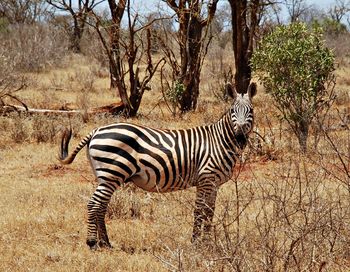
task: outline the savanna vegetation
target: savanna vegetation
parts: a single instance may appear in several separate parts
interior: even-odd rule
[[[76,4],[62,0],[5,0],[0,3],[0,240],[0,271],[345,271],[350,270],[350,66],[349,1],[338,0],[323,9],[310,5],[308,1],[211,1],[208,6],[200,1],[156,1],[153,12],[138,8],[140,1],[80,1]],[[166,194],[147,193],[129,184],[116,192],[108,209],[106,220],[113,249],[89,250],[85,243],[87,228],[86,204],[97,185],[86,157],[80,153],[72,165],[62,167],[57,160],[59,142],[63,128],[71,126],[74,132],[73,145],[95,127],[114,122],[127,121],[159,128],[186,128],[215,122],[231,104],[229,84],[242,93],[250,80],[258,81],[258,92],[254,100],[255,128],[231,180],[219,189],[212,235],[205,243],[194,245],[190,242],[192,230],[195,189]],[[270,39],[284,37],[294,55],[305,53],[304,58],[285,58],[295,65],[316,89],[297,85],[293,78],[280,73],[277,84],[263,77],[279,64],[274,60],[281,52],[266,45],[256,54],[265,54],[270,66],[264,66],[263,59],[256,59],[262,66],[249,66],[253,52],[263,45]],[[297,116],[284,115],[274,95],[280,92],[291,101],[300,95],[309,94],[310,101],[326,89],[330,96],[316,103],[324,105],[308,120],[307,149],[302,147],[296,133],[290,124]],[[297,46],[282,32],[295,21],[303,31],[312,31]],[[323,51],[327,56],[323,63],[330,73],[320,79],[314,66]],[[320,50],[314,51],[301,43],[320,36]],[[286,72],[290,65],[273,73]]]

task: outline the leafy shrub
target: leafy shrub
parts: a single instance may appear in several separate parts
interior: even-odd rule
[[[315,28],[316,27],[322,27],[324,31],[327,35],[331,35],[335,36],[339,35],[343,35],[347,33],[347,29],[346,25],[342,23],[337,21],[330,18],[325,18],[324,20],[320,21],[316,20],[312,22]]]
[[[172,106],[172,112],[174,116],[176,113],[176,109],[180,107],[180,100],[185,90],[185,88],[184,84],[179,81],[175,81],[172,86],[173,87],[169,88],[165,94],[165,96],[166,100],[170,102]]]
[[[325,47],[321,29],[319,28],[308,29],[306,25],[302,23],[295,23],[290,25],[277,27],[271,34],[266,36],[261,42],[258,48],[253,55],[252,60],[252,67],[259,79],[263,84],[267,93],[271,94],[279,111],[292,129],[298,140],[302,152],[306,152],[310,124],[314,118],[320,115],[324,109],[329,108],[331,102],[334,98],[334,56],[331,50]]]

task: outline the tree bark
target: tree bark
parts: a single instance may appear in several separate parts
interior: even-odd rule
[[[71,42],[70,46],[70,50],[75,53],[81,53],[81,48],[80,43],[84,28],[84,26],[81,26],[79,22],[79,20],[76,15],[73,15],[73,30],[71,34],[70,40]]]
[[[180,78],[185,87],[185,89],[180,100],[180,110],[183,112],[195,109],[197,105],[197,101],[199,94],[200,73],[201,69],[200,64],[200,53],[202,42],[202,30],[203,26],[201,25],[200,18],[198,18],[198,1],[190,12],[183,14],[184,18],[180,27],[180,33],[181,39],[184,45],[180,48],[181,60],[181,71]]]
[[[229,0],[232,18],[231,22],[232,24],[232,36],[234,56],[235,66],[234,85],[238,93],[246,93],[251,80],[251,72],[250,61],[253,51],[254,36],[258,25],[258,15],[261,0],[254,0],[250,1],[244,0]]]
[[[203,37],[203,29],[209,25],[215,13],[218,0],[214,0],[208,6],[208,13],[207,18],[203,19],[201,15],[201,5],[199,0],[181,0],[177,2],[173,0],[167,0],[168,5],[175,11],[179,21],[179,26],[178,37],[180,48],[180,56],[181,62],[177,77],[177,80],[184,85],[184,91],[179,99],[180,109],[183,112],[189,111],[196,108],[199,94],[200,75],[202,62],[206,52],[203,46],[204,40],[206,36]]]
[[[116,4],[115,0],[108,0],[108,2],[112,18],[112,24],[110,27],[109,36],[110,34],[110,48],[111,56],[114,60],[110,60],[110,88],[118,88],[120,96],[124,103],[121,93],[120,93],[124,86],[118,85],[118,80],[121,76],[120,55],[120,37],[121,21],[125,10],[126,4],[126,0],[121,0]]]
[[[297,136],[300,148],[300,151],[305,154],[307,151],[307,142],[309,130],[309,124],[308,122],[304,120],[300,120],[296,125],[297,125]]]

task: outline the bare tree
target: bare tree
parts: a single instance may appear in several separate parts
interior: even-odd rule
[[[264,7],[269,4],[261,0],[253,0],[249,1],[245,0],[238,1],[234,0],[228,0],[231,6],[233,47],[235,62],[235,69],[234,84],[238,93],[244,93],[247,91],[251,78],[251,73],[250,60],[252,56],[255,36]]]
[[[17,24],[15,23],[22,24],[31,24],[41,19],[46,13],[48,8],[46,4],[45,0],[2,0],[0,3],[0,17],[5,18],[11,24]]]
[[[117,89],[123,105],[123,113],[128,117],[135,116],[139,108],[144,91],[150,89],[148,84],[157,70],[158,66],[165,60],[162,58],[154,65],[151,53],[151,34],[149,28],[154,21],[138,27],[139,19],[138,13],[132,15],[130,4],[130,0],[120,0],[117,2],[114,0],[108,0],[111,17],[110,23],[103,20],[94,13],[95,25],[92,26],[96,29],[109,60],[110,65],[111,87]],[[121,23],[125,10],[127,17],[127,30],[122,29]],[[146,63],[146,68],[141,79],[140,66]],[[142,41],[141,34],[144,30],[146,33],[146,42]],[[127,78],[129,82],[127,85]]]
[[[310,5],[306,11],[301,15],[300,20],[300,21],[305,22],[305,23],[310,25],[315,22],[320,22],[324,20],[327,15],[328,17],[328,15],[324,13],[324,11],[317,6],[315,5]]]
[[[268,8],[268,12],[269,14],[267,15],[271,21],[275,21],[277,25],[281,25],[282,23],[283,18],[281,10],[282,10],[282,8],[280,4],[276,2],[271,4],[269,10]]]
[[[165,13],[159,11],[157,12],[152,12],[145,15],[145,19],[143,24],[149,25],[149,28],[151,32],[151,40],[152,44],[151,53],[155,53],[159,52],[161,48],[162,38],[165,35],[175,32],[172,19]]]
[[[310,7],[306,4],[306,0],[283,0],[283,4],[286,6],[289,17],[290,22],[296,22],[303,14],[307,12]]]
[[[334,5],[333,5],[329,8],[328,13],[332,20],[333,20],[338,23],[340,23],[349,12],[350,10],[350,1],[344,0],[336,0]]]
[[[214,16],[216,9],[218,0],[211,1],[209,5],[205,17],[203,14],[203,1],[195,0],[182,0],[178,1],[172,0],[166,0],[166,2],[170,8],[174,11],[177,17],[179,25],[179,29],[177,33],[177,41],[179,45],[180,55],[180,65],[177,61],[174,53],[167,53],[167,55],[174,71],[174,76],[176,81],[183,86],[179,99],[180,111],[185,112],[196,108],[199,94],[200,74],[203,61],[206,54],[206,50],[210,40],[205,43],[205,39],[208,33],[207,30]]]
[[[217,39],[219,47],[224,49],[225,47],[229,42],[231,38],[231,34],[228,27],[230,24],[231,17],[229,5],[226,2],[226,4],[219,7],[218,7],[214,18],[211,24],[211,30],[214,36]]]
[[[93,10],[97,5],[104,1],[102,0],[97,1],[95,0],[78,0],[76,5],[72,0],[46,0],[47,3],[51,5],[58,10],[69,13],[72,19],[72,26],[68,29],[70,37],[71,43],[70,49],[76,53],[80,53],[81,51],[80,43],[85,27],[86,20],[89,12]]]

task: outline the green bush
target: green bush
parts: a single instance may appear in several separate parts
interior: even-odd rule
[[[271,94],[277,107],[282,114],[282,116],[288,123],[297,137],[302,151],[306,153],[307,147],[307,141],[310,125],[314,118],[320,115],[324,109],[330,106],[330,102],[334,99],[333,91],[335,82],[333,73],[334,69],[334,56],[331,50],[325,47],[321,28],[315,28],[309,29],[304,23],[295,23],[287,26],[279,26],[270,34],[263,39],[254,53],[251,62],[252,68],[264,86],[267,93]]]
[[[0,17],[0,33],[4,33],[8,31],[9,22],[8,21],[5,17]]]
[[[337,22],[337,21],[330,18],[325,18],[325,19],[318,21],[320,20],[314,20],[311,24],[315,27],[322,27],[322,30],[323,28],[325,34],[333,36],[343,35],[347,33],[348,33],[348,31],[346,25],[340,22]]]
[[[172,87],[167,90],[165,94],[165,96],[166,100],[170,102],[172,106],[172,112],[174,116],[176,113],[176,109],[179,108],[180,108],[180,100],[185,90],[185,87],[183,83],[179,81],[174,81]]]

